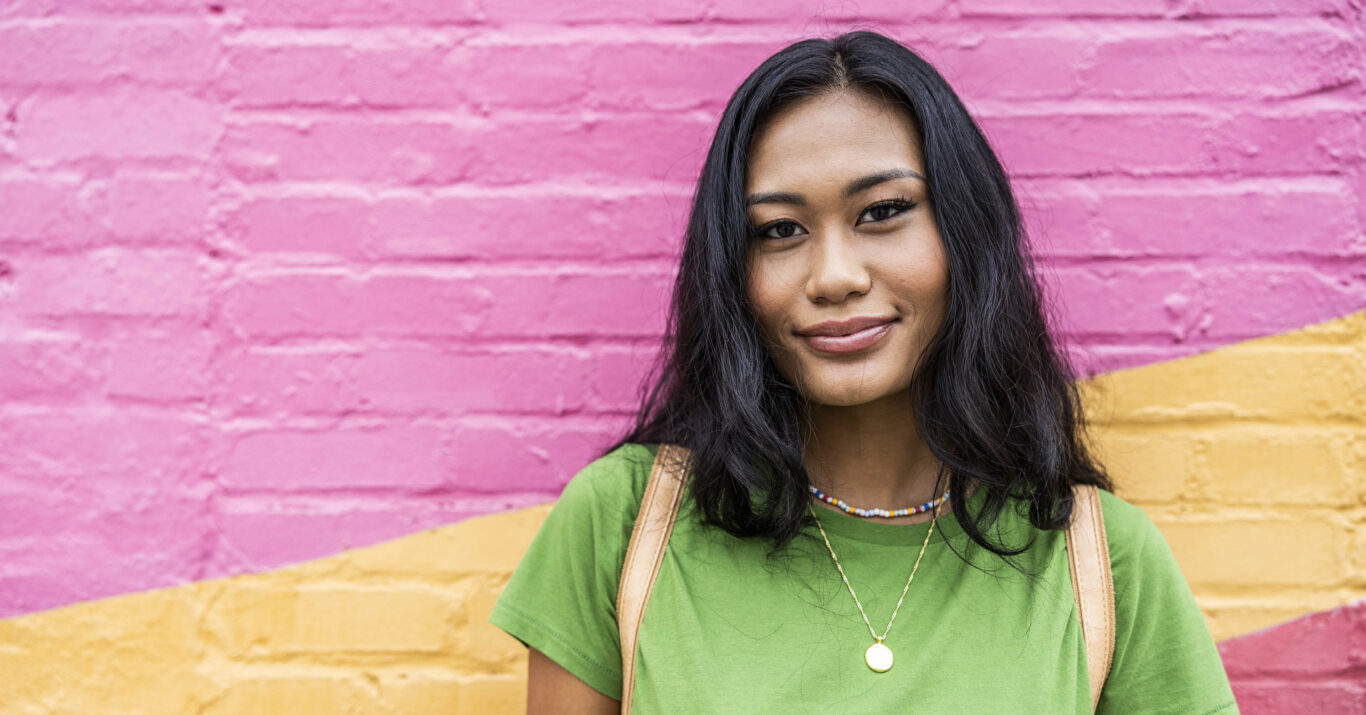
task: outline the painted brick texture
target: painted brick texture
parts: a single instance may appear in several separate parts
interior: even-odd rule
[[[924,2],[623,2],[283,0],[12,0],[0,6],[0,617],[309,560],[457,521],[548,501],[624,421],[658,338],[691,190],[719,110],[744,74],[785,43],[864,26],[904,39],[939,66],[981,122],[1015,179],[1069,350],[1088,374],[1147,365],[1366,309],[1365,11],[1352,0],[928,0]],[[1270,502],[1315,511],[1311,537],[1324,543],[1324,560],[1268,567],[1259,582],[1230,582],[1215,568],[1195,587],[1211,618],[1251,624],[1278,605],[1238,606],[1244,590],[1273,586],[1284,605],[1309,584],[1362,584],[1363,412],[1343,388],[1365,384],[1361,341],[1317,334],[1234,368],[1191,378],[1202,386],[1257,383],[1251,404],[1186,403],[1175,390],[1115,405],[1123,469],[1150,476],[1120,486],[1182,544],[1277,544]],[[275,595],[307,609],[377,614],[330,633],[270,625],[289,641],[221,645],[372,658],[442,647],[429,633],[465,621],[418,584],[342,574],[328,587]],[[329,698],[377,698],[362,679],[346,697],[322,675],[265,659],[219,709],[250,712],[297,698],[323,711]],[[394,686],[413,705],[455,689],[473,713],[517,701],[506,681],[445,681],[458,667]],[[1293,683],[1329,703],[1361,703],[1360,664],[1295,671]],[[214,617],[282,618],[245,594],[168,619],[212,631]],[[1230,671],[1266,712],[1290,711],[1281,669]],[[1309,369],[1321,376],[1310,391],[1278,387],[1276,374]],[[1221,485],[1210,461],[1263,476]],[[1169,494],[1194,483],[1200,487],[1196,508]],[[409,606],[422,622],[392,617]]]

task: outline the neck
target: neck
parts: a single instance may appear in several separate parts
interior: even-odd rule
[[[826,494],[858,507],[891,509],[913,507],[940,496],[934,489],[940,463],[928,449],[918,431],[906,392],[899,392],[869,403],[852,406],[811,405],[806,427],[807,438],[804,453],[807,471],[812,484]],[[879,523],[908,523],[928,520],[932,514],[926,513],[892,519],[877,518]],[[948,505],[940,505],[941,514]]]

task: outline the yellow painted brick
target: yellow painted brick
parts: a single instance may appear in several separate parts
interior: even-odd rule
[[[545,504],[499,514],[473,518],[440,529],[427,531],[390,542],[349,552],[341,557],[354,567],[366,573],[430,576],[435,575],[463,575],[473,573],[512,573],[553,504]]]
[[[1347,576],[1353,586],[1366,592],[1366,508],[1358,508],[1350,512],[1351,520],[1351,529],[1353,536],[1353,543],[1348,555]]]
[[[1351,487],[1355,502],[1359,506],[1366,507],[1366,428],[1351,435],[1347,441],[1347,456],[1348,470],[1352,477],[1352,483]]]
[[[476,679],[462,683],[459,704],[455,712],[462,714],[514,715],[526,712],[526,675],[524,670],[521,675],[498,678]]]
[[[357,715],[375,714],[468,713],[472,715],[490,715],[525,712],[526,673],[493,678],[465,678],[454,672],[426,669],[373,671],[368,669],[337,669],[333,675],[320,675],[281,668],[276,676],[259,676],[230,680],[222,686],[220,697],[205,711],[206,715],[223,715],[269,713],[353,713]]]
[[[84,603],[0,622],[0,703],[32,704],[42,712],[98,712],[179,713],[196,711],[206,683],[194,669],[204,645],[196,636],[195,592],[187,587],[104,599],[94,608]]]
[[[511,672],[518,667],[523,667],[528,652],[526,647],[500,629],[487,622],[493,606],[501,592],[501,588],[488,587],[473,594],[467,603],[466,618],[457,634],[458,641],[457,650],[462,654],[462,664],[473,672],[504,674]]]
[[[1326,430],[1308,431],[1263,430],[1238,433],[1228,432],[1209,435],[1206,456],[1210,471],[1215,475],[1206,491],[1210,497],[1228,504],[1325,504],[1348,506],[1353,503],[1350,447],[1347,440]]]
[[[1118,495],[1128,500],[1144,502],[1170,501],[1187,491],[1195,474],[1196,460],[1196,439],[1177,433],[1127,433],[1117,429],[1097,432],[1095,441],[1096,455],[1111,475]]]
[[[209,628],[230,654],[255,656],[304,653],[347,652],[440,652],[445,649],[455,604],[444,594],[398,586],[376,587],[336,584],[293,588],[286,586],[255,585],[236,587],[230,583],[222,596],[215,601],[208,617]]]
[[[1333,609],[1356,601],[1366,595],[1356,591],[1344,594],[1332,591],[1317,591],[1306,594],[1297,594],[1292,598],[1268,596],[1262,599],[1236,603],[1219,603],[1218,599],[1204,598],[1198,590],[1196,596],[1206,616],[1206,620],[1216,641],[1237,637],[1293,620],[1309,613]],[[1216,601],[1215,605],[1206,605],[1206,601]]]
[[[379,678],[379,699],[390,713],[463,713],[459,706],[463,684],[459,673],[444,669],[439,671],[432,669],[413,669],[383,672]]]
[[[221,695],[202,711],[204,715],[257,715],[267,713],[293,714],[332,713],[344,713],[348,715],[362,715],[394,712],[382,706],[373,693],[373,688],[354,675],[343,671],[332,677],[302,674],[286,675],[280,677],[243,680],[227,683],[222,688]]]
[[[1083,385],[1087,411],[1097,425],[1103,427],[1115,422],[1167,422],[1196,419],[1229,418],[1309,422],[1326,419],[1366,421],[1366,364],[1357,350],[1338,348],[1251,348],[1237,347],[1100,377]]]
[[[1170,545],[1183,573],[1192,586],[1210,585],[1241,586],[1253,590],[1266,585],[1311,585],[1329,587],[1342,583],[1344,570],[1341,556],[1347,548],[1348,536],[1331,524],[1321,521],[1300,521],[1239,518],[1225,518],[1214,520],[1190,521],[1155,520]]]

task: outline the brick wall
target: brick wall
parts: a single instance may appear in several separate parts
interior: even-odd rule
[[[659,333],[688,200],[719,109],[746,72],[789,41],[866,26],[906,40],[939,66],[982,122],[1015,179],[1060,312],[1057,327],[1088,374],[1139,367],[1345,315],[1366,307],[1363,7],[1353,0],[1151,0],[592,3],[320,0],[11,0],[0,8],[0,618],[111,596],[278,568],[466,519],[545,502],[623,424]],[[1154,419],[1198,463],[1265,465],[1276,458],[1311,475],[1249,492],[1211,477],[1201,505],[1237,510],[1255,524],[1265,499],[1334,503],[1326,542],[1340,553],[1360,525],[1362,445],[1348,418],[1312,407],[1273,432],[1296,446],[1257,458],[1266,434],[1231,424],[1224,440],[1190,430],[1202,407],[1179,403]],[[1211,372],[1192,381],[1272,380],[1283,370],[1321,370],[1329,395],[1361,384],[1350,366],[1363,352],[1306,341],[1278,349],[1242,373]],[[1172,534],[1203,528],[1199,511],[1156,497]],[[1155,470],[1126,484],[1140,500],[1175,476]],[[1180,456],[1119,451],[1143,474]],[[1304,572],[1284,561],[1264,577]],[[1126,437],[1142,451],[1144,427]],[[1252,541],[1276,535],[1249,526]]]

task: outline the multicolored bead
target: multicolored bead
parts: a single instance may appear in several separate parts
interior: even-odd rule
[[[847,513],[851,513],[863,517],[875,517],[894,518],[921,513],[936,507],[949,497],[951,490],[947,490],[939,497],[916,507],[891,510],[877,509],[863,509],[850,506],[839,499],[826,495],[813,485],[808,485],[810,492],[823,501],[839,508]]]

